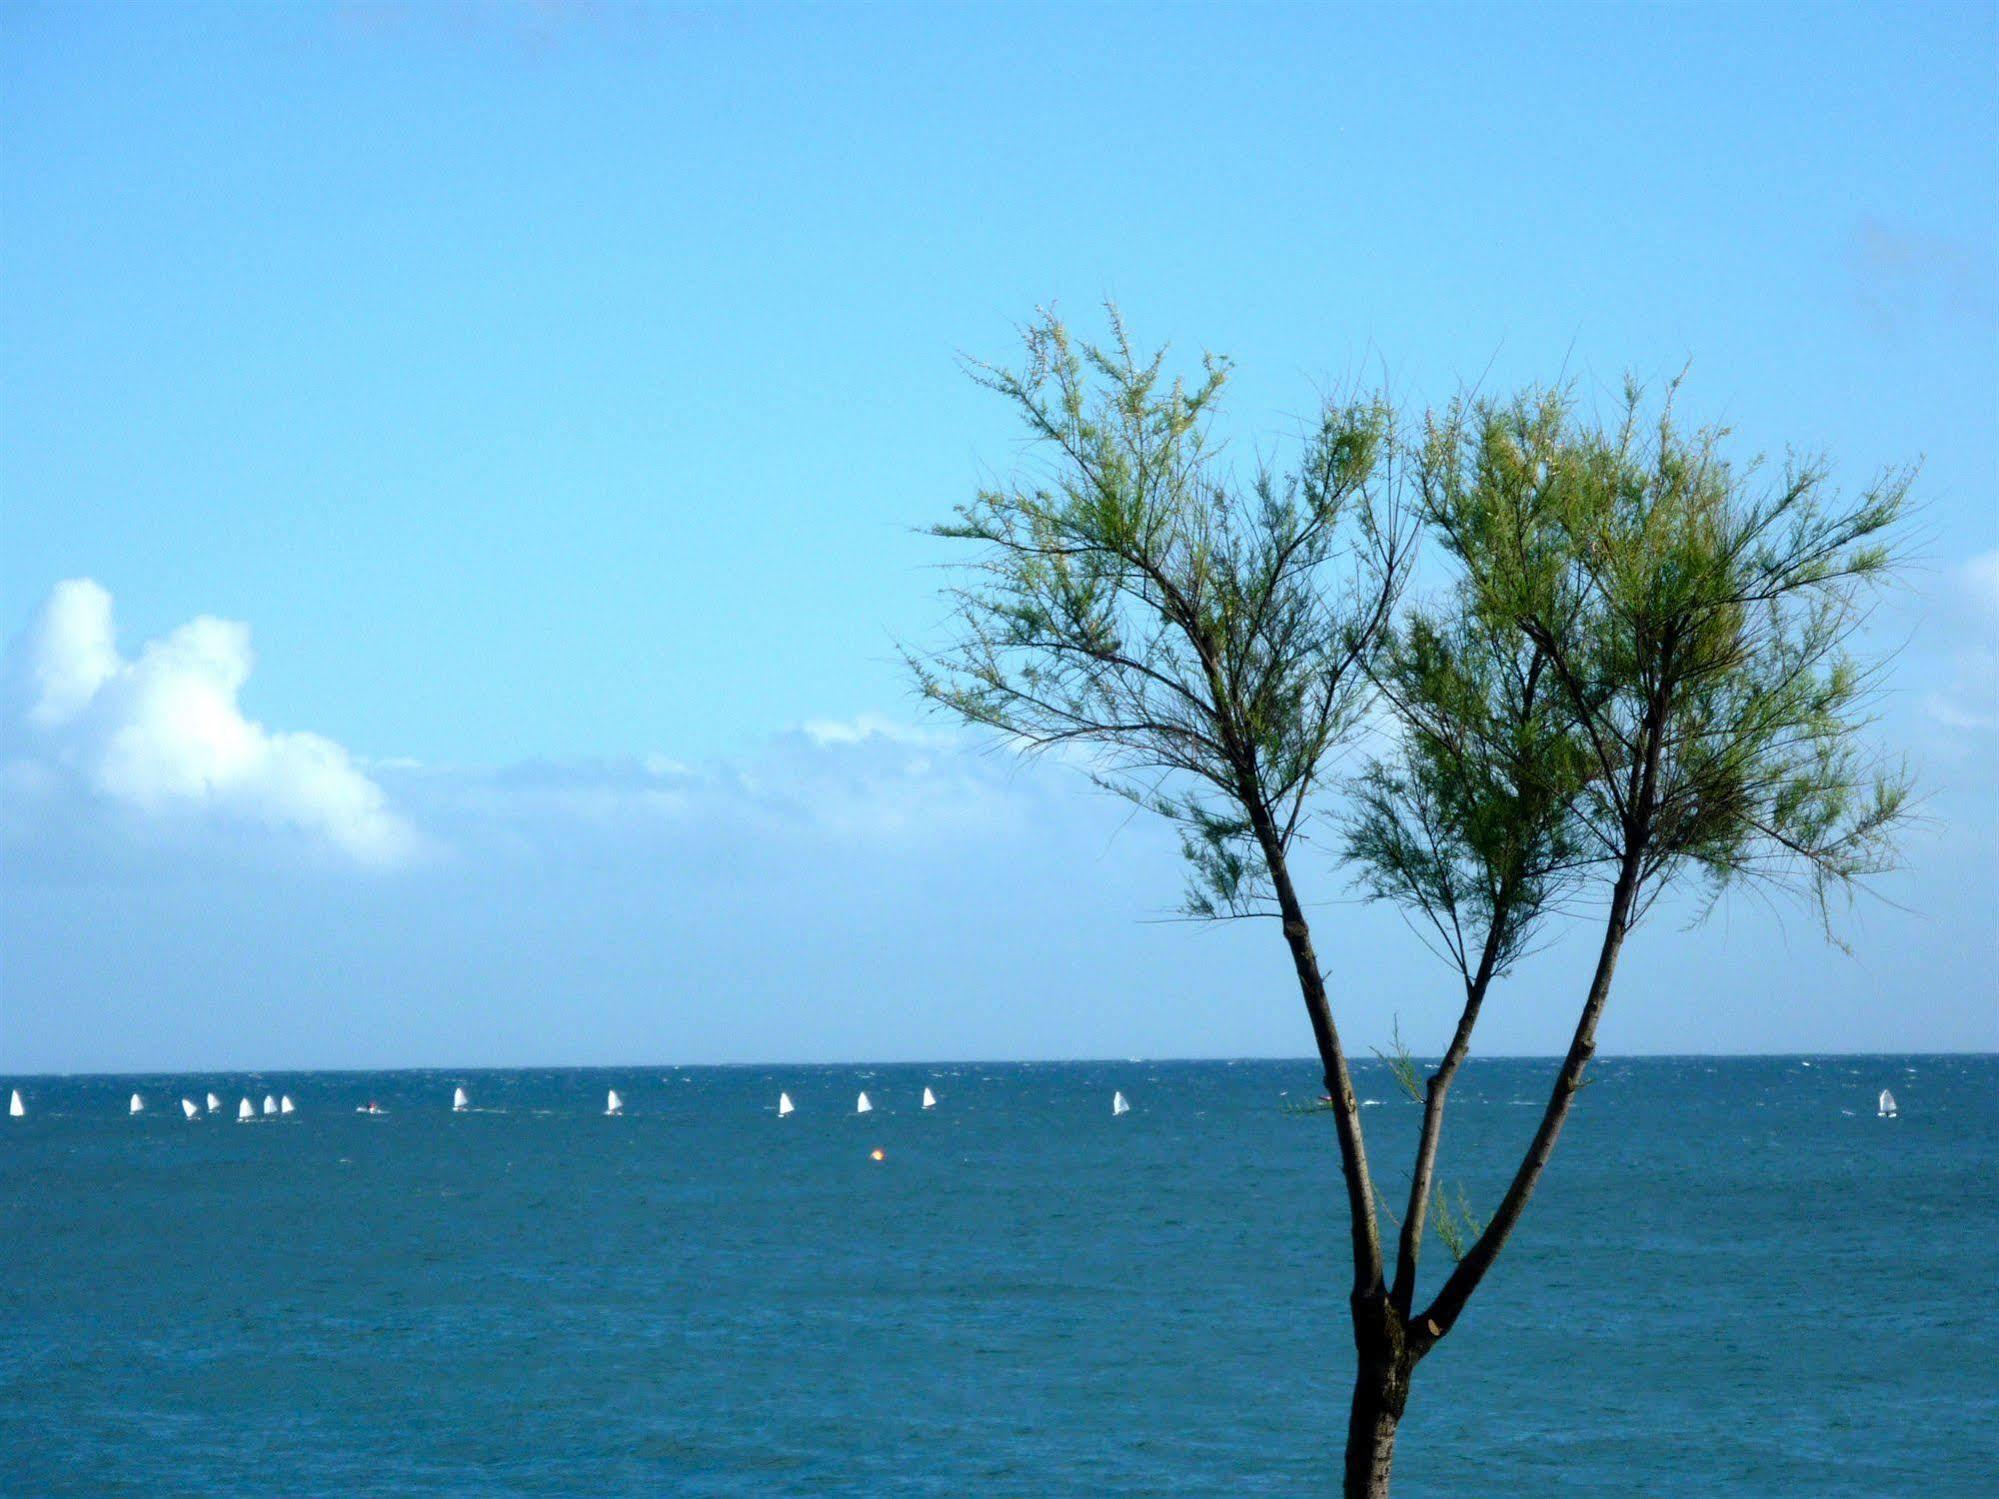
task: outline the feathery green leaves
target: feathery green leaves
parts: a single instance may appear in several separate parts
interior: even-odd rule
[[[986,489],[933,533],[974,547],[950,593],[958,629],[950,647],[910,664],[926,697],[969,722],[996,730],[1034,749],[1075,748],[1100,784],[1179,824],[1190,869],[1189,913],[1204,916],[1255,914],[1268,910],[1267,867],[1251,823],[1266,817],[1287,848],[1309,815],[1333,750],[1352,733],[1370,694],[1367,671],[1400,591],[1409,545],[1395,501],[1398,456],[1392,413],[1379,399],[1329,403],[1290,472],[1261,467],[1240,483],[1211,445],[1208,428],[1228,374],[1227,361],[1208,356],[1195,383],[1164,377],[1163,353],[1139,359],[1113,307],[1108,346],[1079,342],[1049,313],[1026,330],[1026,361],[1017,369],[977,365],[975,376],[1014,405],[1043,459],[1037,479]]]

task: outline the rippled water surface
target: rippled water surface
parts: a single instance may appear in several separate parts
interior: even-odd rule
[[[28,1117],[0,1120],[0,1490],[7,1494],[1290,1494],[1332,1491],[1352,1357],[1344,1319],[1344,1227],[1329,1119],[1284,1110],[1317,1092],[1308,1063],[1135,1063],[0,1080],[24,1091]],[[1999,1467],[1999,1059],[1834,1058],[1606,1061],[1584,1095],[1527,1220],[1456,1334],[1419,1370],[1398,1471],[1398,1494],[1979,1494]],[[1553,1063],[1491,1060],[1467,1069],[1446,1132],[1444,1178],[1489,1208],[1531,1130]],[[1372,1064],[1360,1074],[1376,1174],[1388,1196],[1408,1157],[1417,1111]],[[291,1094],[298,1114],[269,1124],[181,1118],[179,1097]],[[452,1115],[448,1099],[461,1081],[484,1112]],[[1874,1118],[1881,1086],[1898,1095],[1900,1119]],[[608,1087],[625,1094],[626,1117],[602,1116]]]

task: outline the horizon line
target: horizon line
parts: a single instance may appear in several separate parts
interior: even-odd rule
[[[0,1072],[0,1077],[28,1079],[181,1078],[240,1075],[340,1075],[525,1072],[690,1071],[801,1069],[1069,1066],[1198,1065],[1254,1063],[1317,1066],[1317,1057],[1253,1055],[1223,1056],[1176,1055],[1149,1057],[1081,1057],[955,1058],[895,1061],[859,1059],[828,1061],[778,1060],[727,1062],[662,1062],[527,1064],[405,1064],[390,1066],[296,1066],[222,1067],[200,1070],[128,1069]],[[1773,1061],[1855,1058],[1912,1059],[1999,1059],[1999,1048],[1907,1051],[1821,1050],[1787,1052],[1600,1052],[1593,1061]],[[1465,1066],[1475,1062],[1560,1062],[1561,1053],[1491,1053],[1466,1057]],[[1374,1055],[1349,1059],[1350,1067],[1388,1065],[1389,1057]],[[1417,1063],[1437,1060],[1441,1054],[1410,1054]]]

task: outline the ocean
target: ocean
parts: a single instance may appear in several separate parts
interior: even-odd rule
[[[1288,1110],[1319,1092],[1310,1062],[1137,1062],[18,1078],[29,1114],[0,1121],[0,1488],[7,1495],[1289,1495],[1335,1493],[1352,1357],[1345,1307],[1346,1231],[1330,1117]],[[1398,1495],[1967,1495],[1994,1492],[1999,1443],[1999,1057],[1608,1058],[1597,1066],[1524,1223],[1453,1336],[1418,1370],[1396,1469]],[[1534,1124],[1554,1062],[1474,1059],[1456,1086],[1441,1179],[1477,1212],[1496,1200]],[[1374,1061],[1357,1071],[1376,1178],[1396,1203],[1419,1113]],[[244,1127],[232,1121],[238,1098],[289,1093],[297,1114]],[[177,1100],[214,1090],[227,1110],[187,1123]],[[1880,1088],[1895,1091],[1900,1118],[1875,1118]],[[482,1112],[450,1112],[458,1083]],[[1432,1243],[1426,1284],[1450,1263]],[[628,1112],[603,1116],[613,1086]]]

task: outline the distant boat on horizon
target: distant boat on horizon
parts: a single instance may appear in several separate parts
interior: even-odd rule
[[[240,1103],[237,1118],[238,1122],[254,1122],[256,1117],[255,1110],[250,1100],[245,1096]]]
[[[295,1112],[294,1102],[288,1094],[280,1097],[279,1109],[280,1115],[289,1115]]]
[[[785,1117],[794,1112],[794,1106],[787,1093],[781,1091],[777,1109],[778,1117]]]
[[[623,1101],[616,1089],[608,1091],[607,1099],[606,1116],[616,1117],[622,1115],[624,1106]]]
[[[128,1113],[132,1115],[137,1115],[143,1112],[145,1107],[143,1099],[139,1093],[133,1093],[130,1098]]]
[[[278,1105],[274,1096],[268,1094],[263,1098],[262,1111],[264,1115],[275,1115],[278,1111]]]
[[[936,1099],[931,1089],[927,1085],[923,1090],[921,1108],[930,1109],[936,1107]]]
[[[183,1098],[181,1102],[185,1117],[188,1121],[192,1121],[200,1117],[201,1111],[192,1100]]]
[[[452,1107],[454,1112],[468,1112],[470,1107],[468,1094],[463,1087],[459,1086],[454,1089]]]
[[[1113,1116],[1120,1116],[1130,1112],[1130,1106],[1121,1091],[1114,1091],[1113,1108]]]
[[[1878,1117],[1887,1118],[1893,1118],[1898,1117],[1898,1109],[1896,1101],[1891,1091],[1884,1089],[1879,1093],[1878,1104]]]
[[[9,1110],[10,1117],[20,1118],[25,1116],[25,1110],[23,1100],[19,1090],[15,1089],[11,1091]]]
[[[206,1107],[208,1112],[218,1112],[222,1107],[222,1101],[213,1091],[206,1094]]]
[[[856,1107],[856,1114],[864,1114],[872,1111],[873,1107],[866,1092],[862,1091],[858,1095]]]

